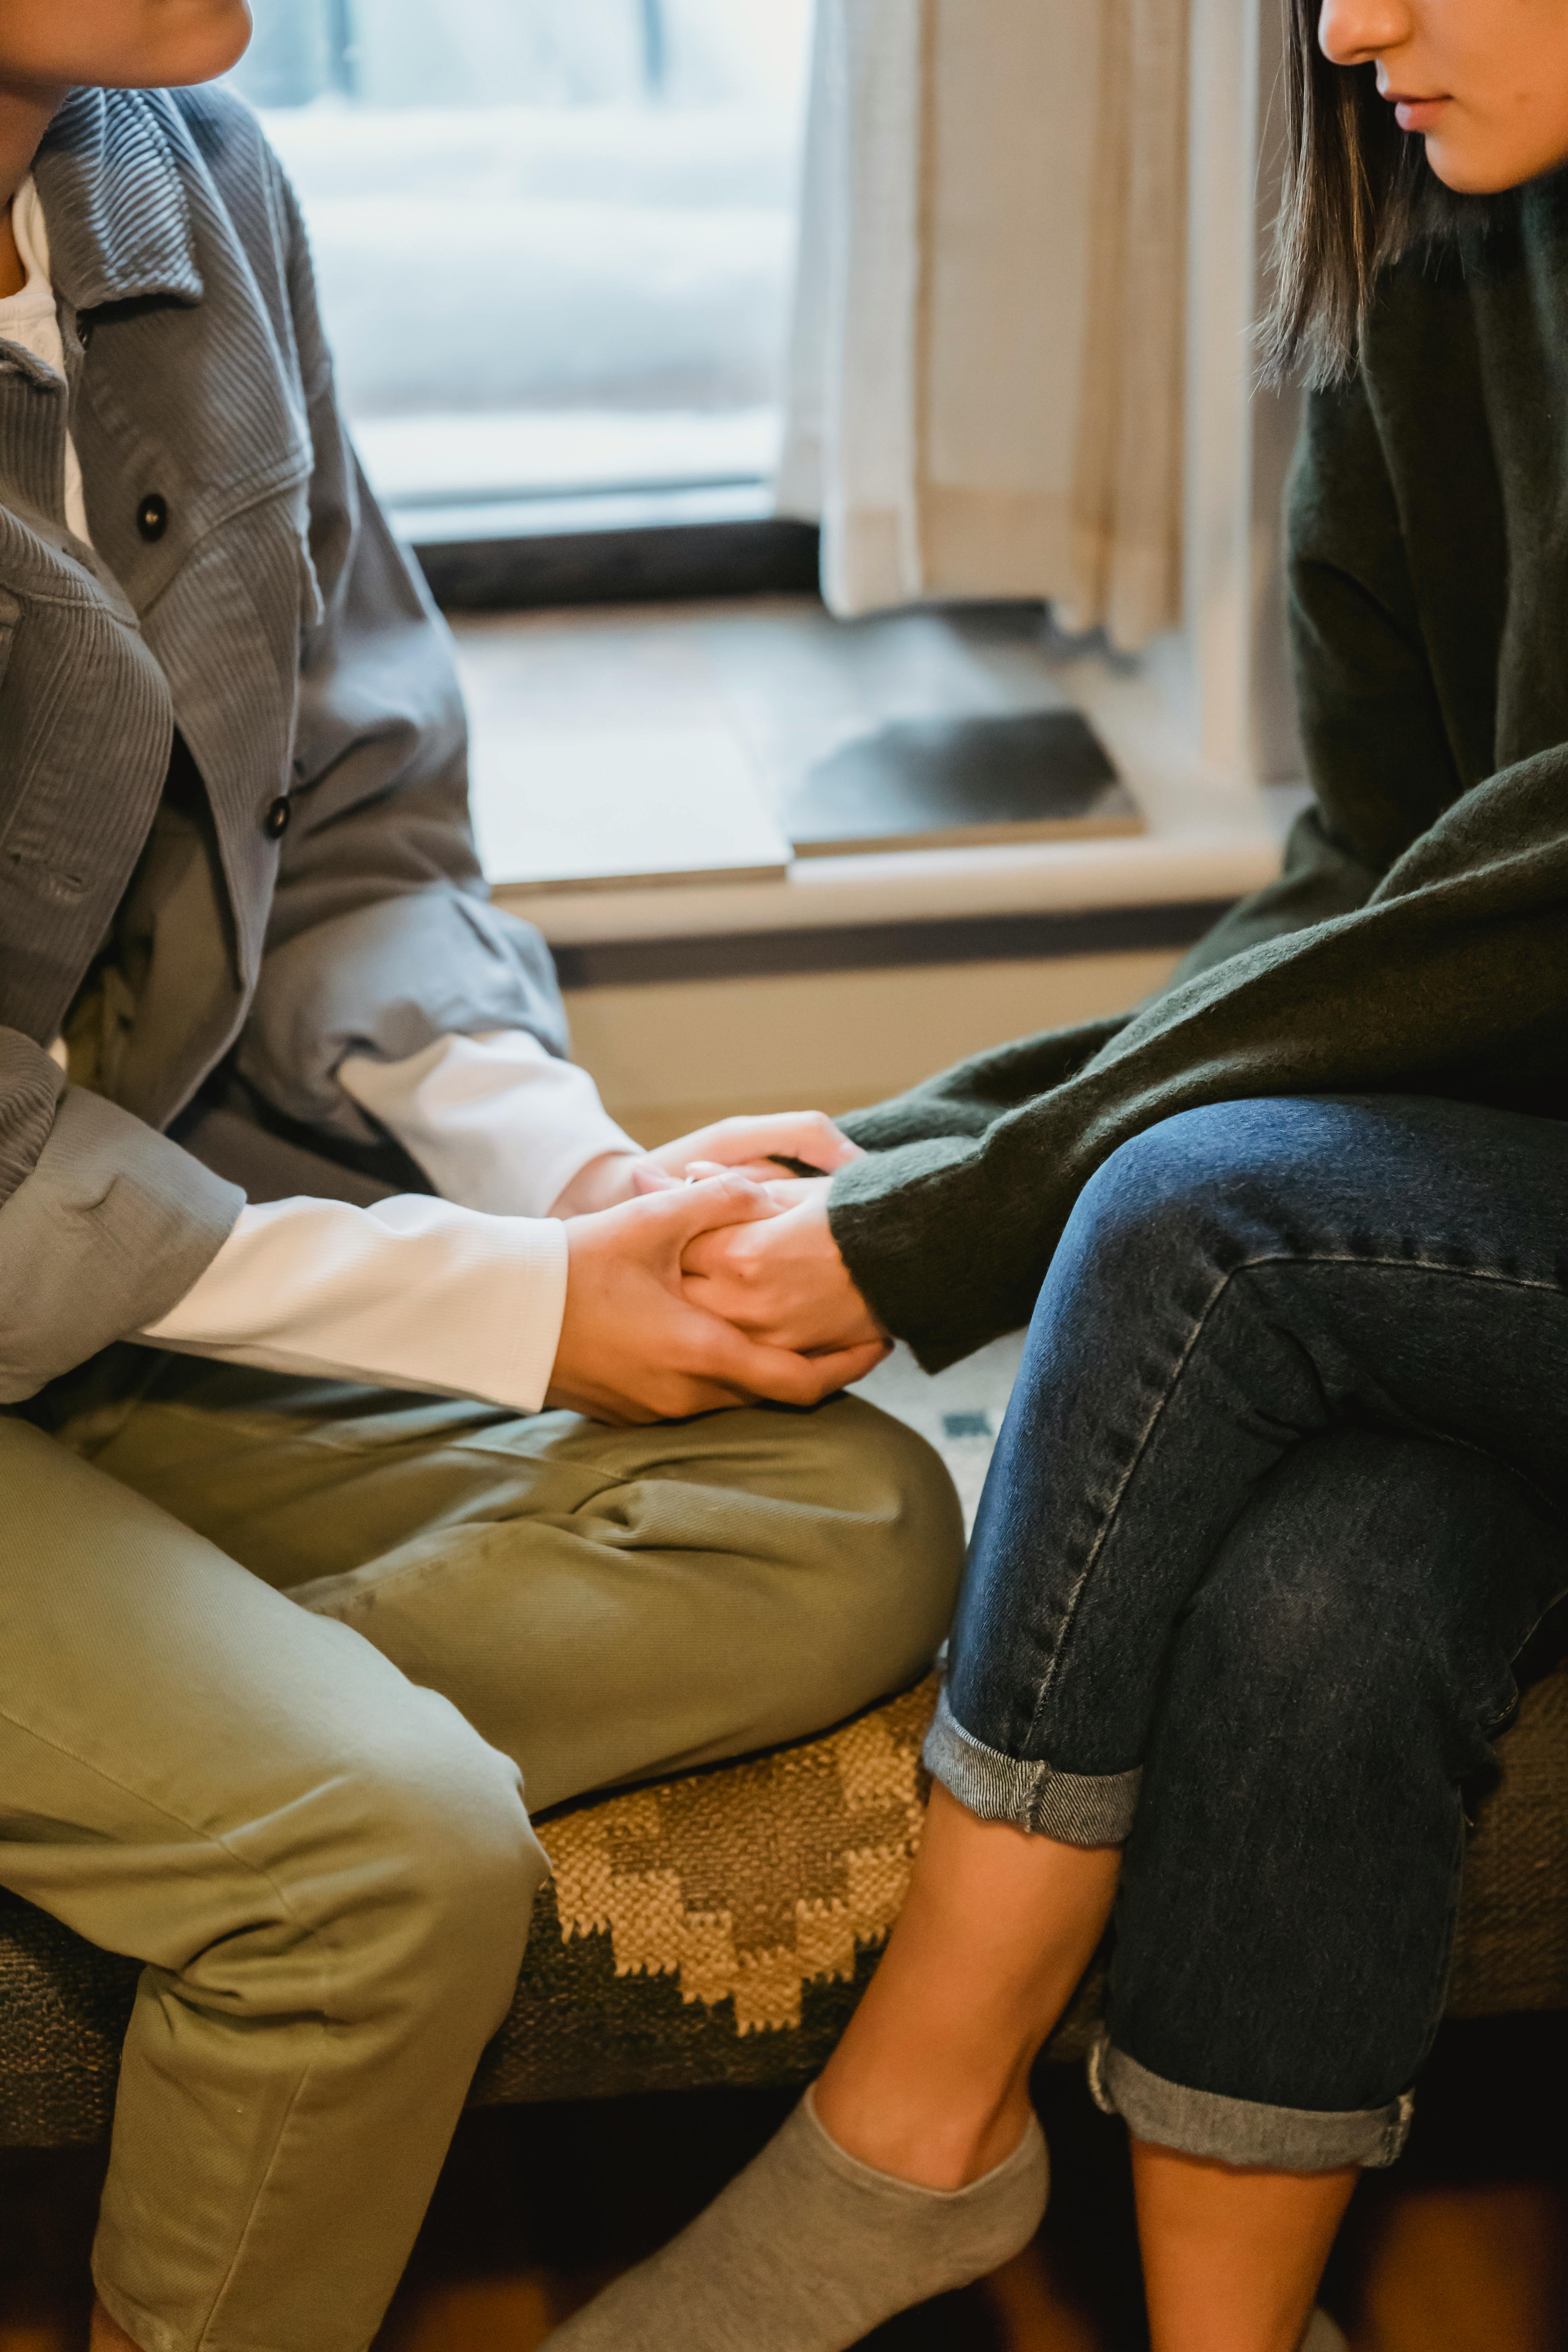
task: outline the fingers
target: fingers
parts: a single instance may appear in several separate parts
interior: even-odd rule
[[[752,1396],[802,1406],[814,1405],[852,1380],[863,1378],[888,1351],[882,1341],[807,1357],[749,1339],[732,1326],[705,1313],[700,1318],[708,1328],[701,1339],[702,1363],[688,1367],[696,1376],[742,1389]]]
[[[637,1377],[622,1388],[611,1381],[579,1385],[552,1382],[546,1398],[547,1407],[572,1411],[613,1428],[645,1427],[661,1421],[682,1420],[704,1412],[743,1406],[754,1401],[751,1394],[721,1383],[668,1372],[653,1377]]]
[[[638,1197],[652,1192],[679,1189],[681,1180],[651,1157],[644,1157],[634,1162],[631,1171],[633,1195]]]
[[[763,1349],[774,1361],[766,1377],[773,1384],[757,1391],[775,1402],[812,1407],[871,1371],[889,1350],[886,1343],[879,1343],[808,1357],[784,1350]]]
[[[623,1423],[687,1415],[761,1399],[809,1407],[873,1368],[885,1351],[880,1333],[867,1328],[863,1306],[833,1251],[827,1293],[818,1282],[804,1300],[770,1308],[758,1293],[779,1286],[763,1278],[768,1253],[763,1229],[810,1238],[808,1204],[783,1213],[766,1188],[731,1171],[711,1178],[648,1192],[604,1214],[575,1219],[570,1232],[567,1307],[552,1382],[552,1393],[603,1420]],[[711,1295],[700,1301],[686,1292],[681,1268],[686,1251],[715,1251],[724,1273],[747,1265],[740,1282],[693,1283]],[[797,1189],[825,1194],[826,1182],[817,1180]]]
[[[832,1393],[862,1379],[892,1352],[894,1344],[890,1339],[879,1338],[868,1341],[813,1355],[807,1360],[820,1374],[825,1383],[822,1394]]]
[[[748,1157],[795,1160],[827,1173],[866,1155],[861,1148],[842,1133],[832,1121],[817,1111],[778,1115],[737,1122],[750,1131],[742,1139],[749,1145]]]
[[[734,1242],[727,1237],[723,1230],[709,1228],[696,1235],[682,1252],[682,1273],[689,1278],[701,1281],[731,1280],[744,1284],[752,1270],[744,1254],[738,1253]]]
[[[763,1185],[777,1208],[797,1206],[827,1180],[821,1178],[801,1179],[784,1174],[777,1161],[763,1160],[729,1170],[714,1162],[690,1161],[686,1171],[686,1181],[691,1182],[717,1175],[739,1174]]]
[[[773,1217],[780,1213],[763,1189],[746,1178],[728,1171],[720,1176],[647,1196],[641,1205],[645,1216],[660,1230],[662,1237],[679,1252],[698,1235],[716,1228]]]
[[[810,1408],[869,1372],[889,1350],[885,1341],[834,1349],[811,1358],[752,1341],[718,1317],[693,1307],[677,1308],[666,1330],[661,1360],[621,1368],[601,1365],[584,1380],[563,1372],[552,1381],[548,1401],[614,1426],[633,1426],[747,1404],[761,1399]]]
[[[760,1229],[764,1220],[753,1220],[755,1232],[742,1226],[703,1228],[682,1251],[682,1271],[687,1276],[716,1282],[727,1286],[730,1303],[722,1309],[727,1315],[771,1275],[770,1289],[788,1298],[798,1298],[805,1294],[803,1242],[799,1221],[784,1223],[800,1203],[793,1196],[795,1187],[788,1183],[761,1187],[776,1213],[766,1235]],[[787,1253],[782,1261],[778,1253],[782,1246]]]
[[[828,1173],[866,1154],[821,1113],[810,1111],[753,1117],[741,1116],[720,1121],[659,1150],[662,1163],[689,1175],[698,1161],[705,1168],[752,1166],[760,1162],[794,1160]]]

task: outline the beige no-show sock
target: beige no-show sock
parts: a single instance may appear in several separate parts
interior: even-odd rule
[[[773,2138],[702,2214],[659,2252],[622,2277],[549,2337],[547,2352],[843,2352],[896,2313],[985,2274],[1019,2251],[1034,2235],[1045,2210],[1048,2182],[1047,2146],[1036,2118],[1013,2156],[979,2180],[954,2192],[930,2189],[868,2168],[840,2148],[819,2123],[808,2092]]]

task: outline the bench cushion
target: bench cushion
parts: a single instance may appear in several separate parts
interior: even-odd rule
[[[920,1745],[935,1700],[934,1678],[822,1738],[762,1757],[582,1802],[541,1824],[555,1876],[541,1895],[515,2002],[475,2078],[475,2103],[526,2102],[703,2085],[803,2083],[817,2072],[864,1987],[903,1896],[924,1811]],[[1568,1664],[1527,1692],[1518,1721],[1499,1744],[1499,1781],[1481,1805],[1468,1859],[1450,1992],[1450,2013],[1468,2016],[1568,2007]],[[109,2127],[120,2046],[138,1976],[136,1962],[98,1951],[17,1898],[0,1895],[0,2144],[43,2146],[97,2140]],[[1097,2023],[1104,1978],[1092,1970],[1050,2045],[1057,2057],[1081,2055]]]

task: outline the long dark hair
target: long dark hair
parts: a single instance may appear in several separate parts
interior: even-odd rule
[[[1300,370],[1312,386],[1330,384],[1351,372],[1377,271],[1415,244],[1450,229],[1465,208],[1429,170],[1421,137],[1400,131],[1391,107],[1376,94],[1373,67],[1336,68],[1322,54],[1317,43],[1318,0],[1281,0],[1286,13],[1284,68],[1285,165],[1274,243],[1272,298],[1258,335],[1264,379],[1278,383]]]

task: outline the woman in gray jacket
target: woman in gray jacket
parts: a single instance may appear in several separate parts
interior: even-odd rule
[[[575,1069],[543,942],[488,903],[468,827],[463,718],[442,630],[360,478],[338,415],[294,199],[250,116],[228,98],[189,90],[233,63],[249,30],[240,0],[9,0],[0,22],[0,1883],[146,1968],[128,2037],[95,2264],[94,2346],[355,2352],[371,2338],[406,2256],[479,2050],[508,2008],[542,1861],[524,1804],[698,1761],[815,1729],[915,1675],[941,1639],[960,1566],[956,1507],[941,1465],[906,1431],[837,1391],[881,1354],[876,1339],[814,1360],[747,1339],[681,1297],[680,1250],[698,1231],[772,1212],[751,1176],[775,1153],[831,1169],[855,1150],[821,1119],[732,1122],[650,1157],[619,1132]],[[685,1185],[692,1159],[736,1171]]]

